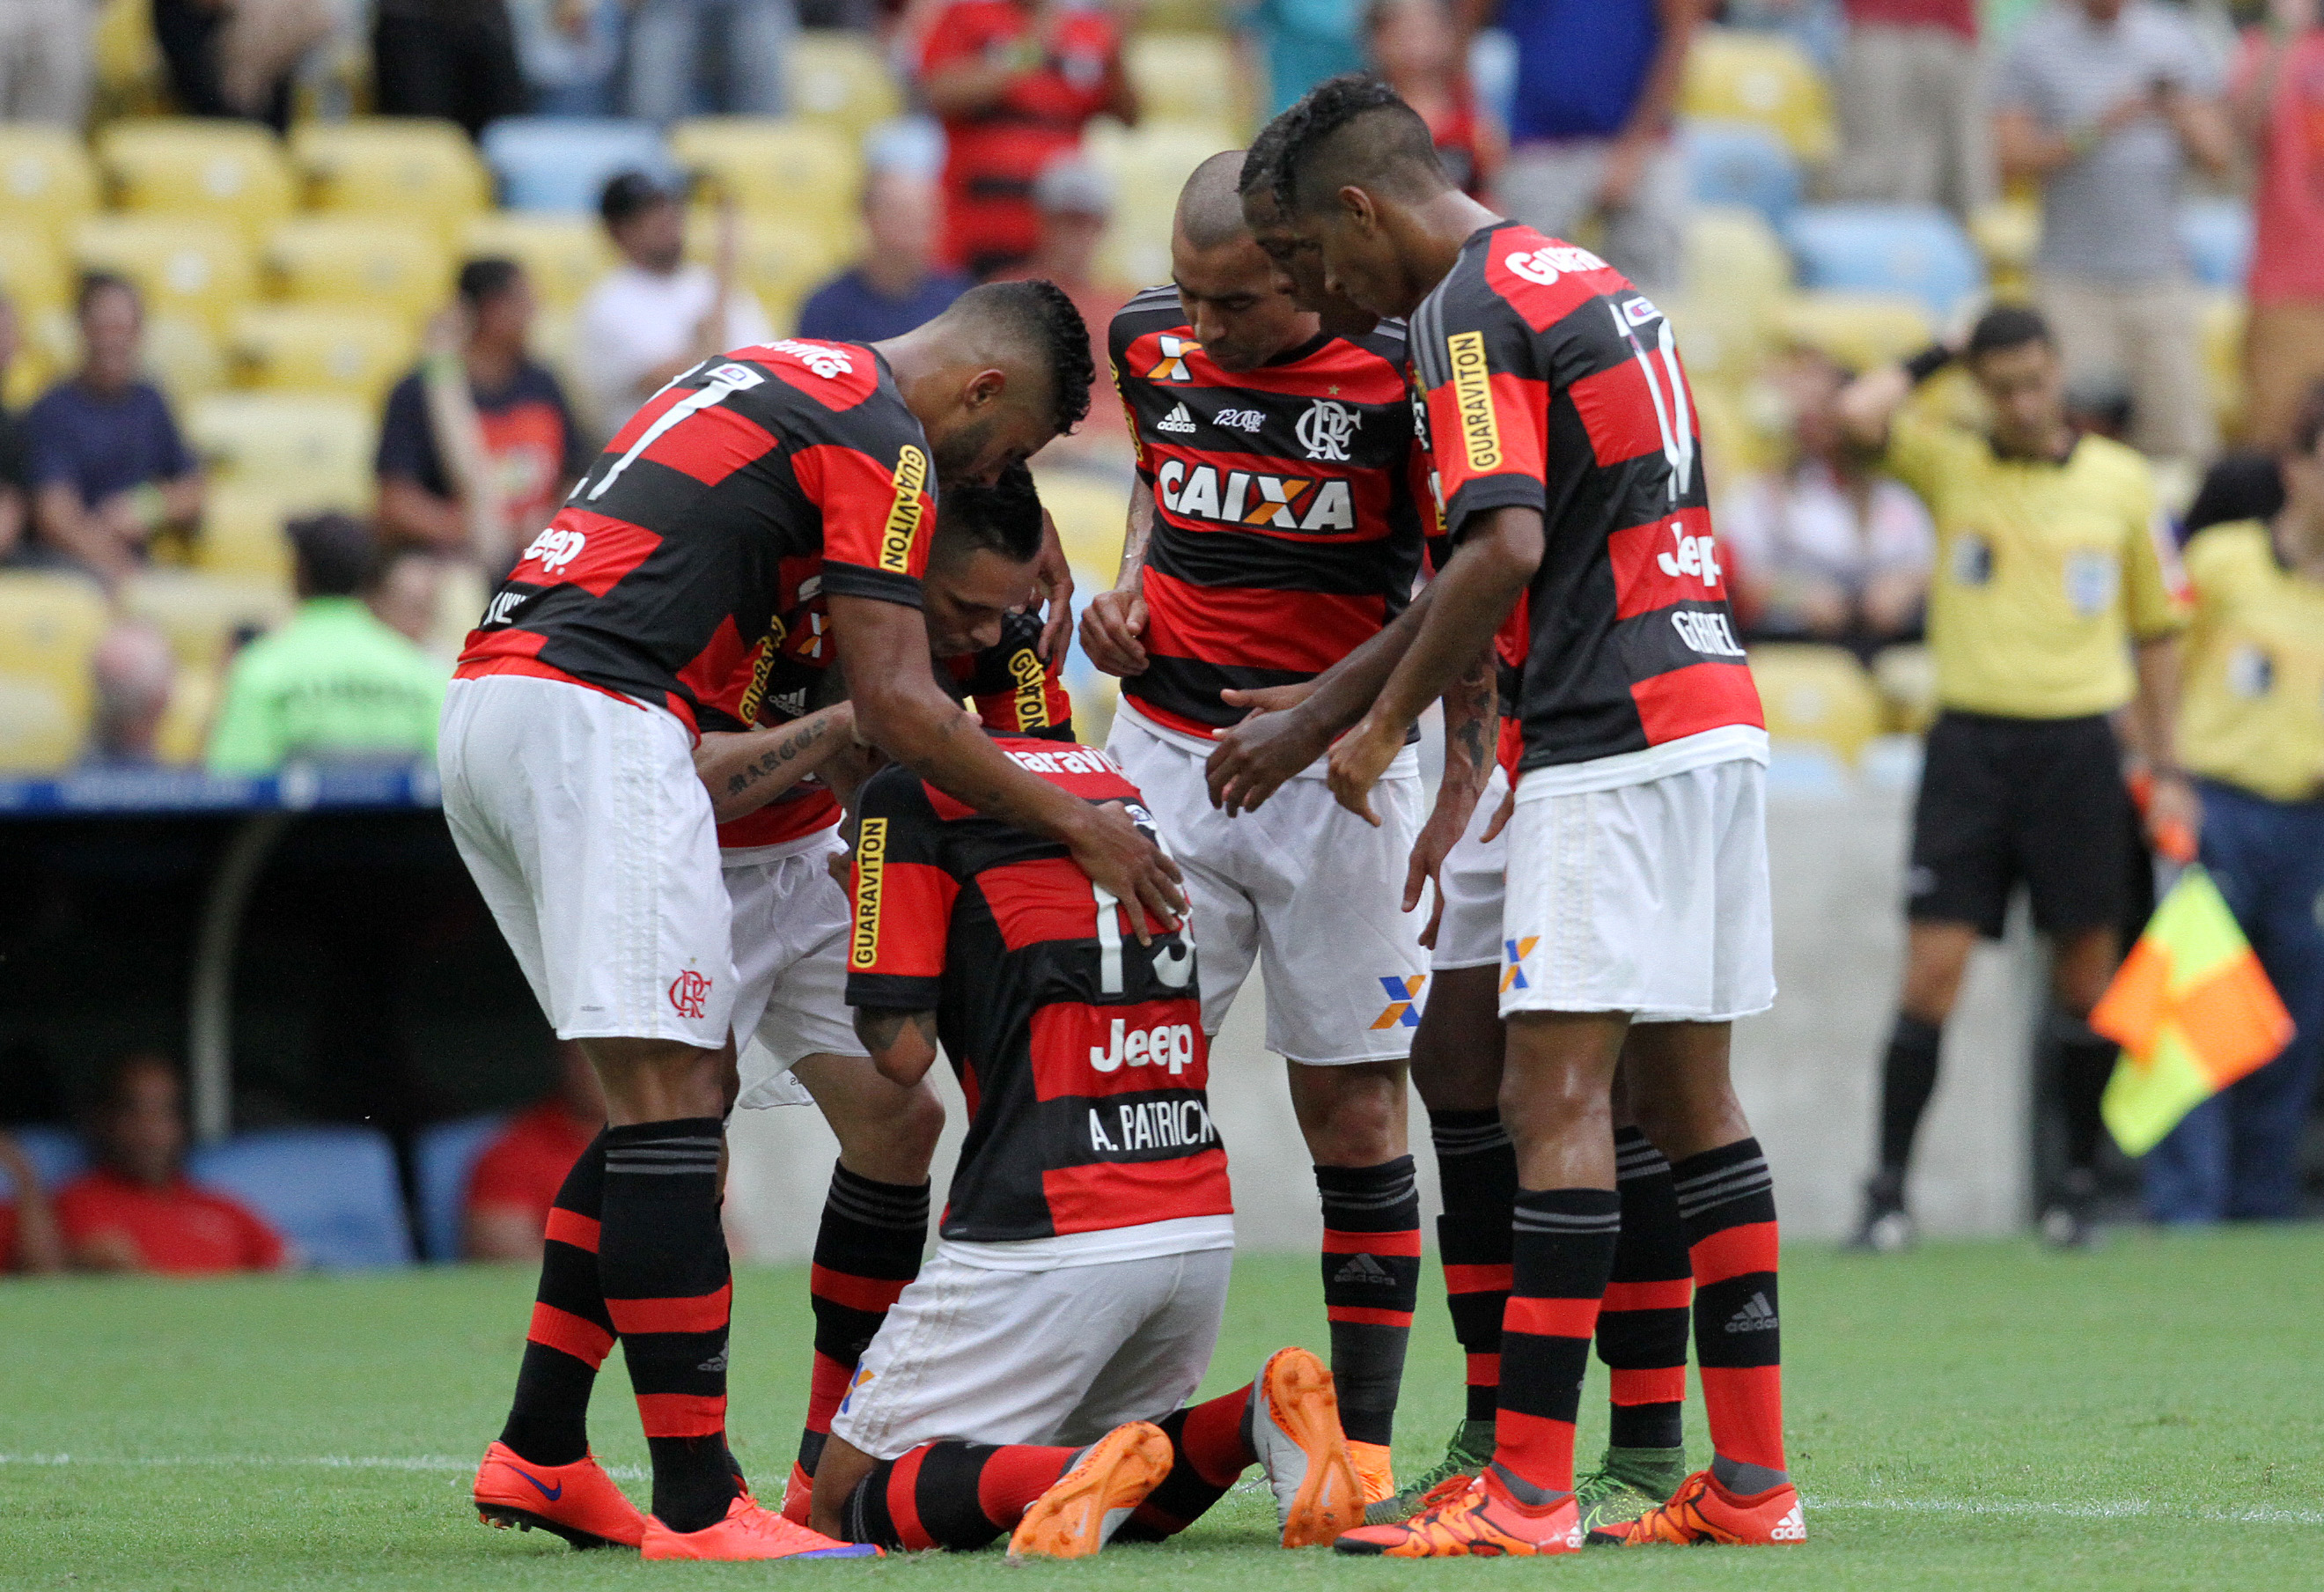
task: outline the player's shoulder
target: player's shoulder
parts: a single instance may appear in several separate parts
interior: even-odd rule
[[[2183,550],[2182,563],[2190,582],[2204,597],[2223,596],[2266,577],[2277,560],[2271,531],[2263,520],[2247,520],[2213,524],[2193,534]]]
[[[2153,491],[2153,469],[2145,457],[2129,445],[2093,434],[2085,434],[2076,439],[2071,464],[2076,472],[2098,482],[2147,493]]]
[[[889,407],[901,408],[901,397],[878,356],[865,345],[814,339],[783,338],[733,349],[706,373],[708,380],[733,379],[746,390],[744,408],[765,406],[797,414],[825,413],[872,418]],[[741,382],[743,375],[757,376],[758,380]]]
[[[1140,338],[1161,332],[1185,329],[1187,321],[1176,288],[1166,284],[1147,288],[1132,295],[1114,315],[1109,325],[1109,349],[1119,363],[1120,356]]]

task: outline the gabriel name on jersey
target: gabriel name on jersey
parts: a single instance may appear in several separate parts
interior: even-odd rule
[[[1323,336],[1251,372],[1226,373],[1211,362],[1194,338],[1174,289],[1155,288],[1135,296],[1111,323],[1110,356],[1137,447],[1138,468],[1157,505],[1143,574],[1148,669],[1122,681],[1125,698],[1163,727],[1201,736],[1243,717],[1219,699],[1221,690],[1292,683],[1313,678],[1385,626],[1406,606],[1419,567],[1424,529],[1415,486],[1424,477],[1403,377],[1405,344],[1400,323],[1388,322],[1360,339]]]
[[[936,1012],[942,1047],[960,1080],[972,1115],[939,1232],[948,1241],[1006,1244],[1231,1214],[1225,1154],[1207,1106],[1207,1065],[1194,949],[1182,930],[1139,943],[1118,901],[1089,880],[1065,847],[975,812],[897,766],[867,782],[862,798],[847,1001],[859,1009]],[[996,743],[1020,765],[1089,802],[1120,801],[1150,831],[1138,791],[1099,750],[1005,736]]]

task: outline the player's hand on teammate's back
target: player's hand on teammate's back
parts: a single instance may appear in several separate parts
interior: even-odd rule
[[[1377,828],[1381,821],[1370,806],[1369,794],[1404,745],[1403,727],[1387,725],[1369,716],[1332,746],[1329,755],[1327,782],[1337,802]]]
[[[1232,817],[1260,806],[1282,783],[1313,764],[1329,745],[1329,736],[1302,715],[1288,711],[1305,702],[1316,689],[1313,680],[1265,688],[1222,690],[1221,699],[1230,706],[1250,709],[1235,726],[1213,732],[1219,745],[1206,761],[1206,780],[1213,804]]]
[[[1099,593],[1084,611],[1079,633],[1084,651],[1098,670],[1119,678],[1143,673],[1149,664],[1141,639],[1148,625],[1148,607],[1141,594],[1117,589]]]
[[[1186,910],[1186,900],[1180,886],[1181,872],[1148,835],[1140,830],[1120,804],[1110,802],[1087,808],[1089,820],[1068,843],[1075,862],[1091,879],[1126,905],[1138,904],[1128,915],[1139,943],[1150,944],[1153,923],[1165,933],[1179,928]]]

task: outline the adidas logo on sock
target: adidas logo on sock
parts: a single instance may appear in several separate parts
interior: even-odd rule
[[[1778,1542],[1803,1542],[1806,1538],[1803,1510],[1796,1503],[1769,1532],[1769,1541]]]
[[[1779,1324],[1777,1314],[1762,1292],[1755,1292],[1751,1299],[1724,1324],[1724,1331],[1734,1334],[1775,1329]]]
[[[723,1347],[717,1355],[697,1365],[696,1369],[698,1373],[712,1374],[724,1374],[728,1368],[728,1353]]]
[[[1370,1254],[1360,1252],[1351,1255],[1333,1278],[1334,1284],[1359,1283],[1372,1285],[1394,1285],[1396,1280],[1389,1271]]]
[[[1192,434],[1198,427],[1185,403],[1180,403],[1163,419],[1156,423],[1155,429],[1158,431]]]

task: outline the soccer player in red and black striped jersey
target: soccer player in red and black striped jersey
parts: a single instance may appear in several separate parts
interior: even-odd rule
[[[1527,947],[1500,1002],[1508,1030],[1502,1113],[1518,1153],[1511,1297],[1505,1314],[1496,1457],[1474,1485],[1404,1525],[1368,1527],[1342,1540],[1345,1550],[1415,1557],[1565,1551],[1583,1538],[1572,1488],[1573,1422],[1588,1343],[1614,1264],[1618,1208],[1609,1093],[1618,1061],[1626,1060],[1638,1125],[1671,1161],[1694,1273],[1696,1339],[1715,1459],[1662,1506],[1592,1540],[1786,1542],[1805,1536],[1782,1449],[1773,1185],[1727,1076],[1730,1021],[1774,997],[1764,825],[1765,728],[1731,625],[1707,509],[1687,381],[1662,312],[1593,255],[1497,218],[1450,183],[1419,117],[1376,80],[1346,77],[1317,88],[1287,116],[1277,190],[1296,231],[1318,247],[1327,280],[1378,313],[1406,313],[1453,558],[1426,593],[1406,647],[1370,708],[1330,754],[1334,793],[1359,810],[1420,708],[1517,612],[1526,637],[1519,693],[1523,745],[1509,843],[1504,934]]]
[[[859,798],[848,997],[863,1042],[886,1077],[916,1086],[944,1047],[973,1112],[931,1263],[897,1300],[858,1368],[823,1452],[813,1496],[816,1526],[833,1536],[910,1549],[982,1546],[1006,1532],[1017,1554],[1071,1558],[1095,1551],[1133,1510],[1142,1536],[1182,1530],[1255,1462],[1276,1489],[1286,1546],[1319,1542],[1360,1517],[1360,1497],[1325,1369],[1303,1349],[1278,1352],[1250,1388],[1182,1410],[1208,1367],[1223,1306],[1234,1236],[1225,1154],[1207,1110],[1207,1064],[1194,949],[1181,932],[1138,944],[1118,902],[1056,844],[973,810],[899,768],[875,774]],[[1114,804],[1146,823],[1139,792],[1102,753],[1035,739],[1002,738],[1004,753],[1082,801]]]
[[[641,1522],[563,1423],[530,1423],[524,1374],[511,1422],[478,1475],[478,1504],[489,1518],[544,1524],[578,1540],[638,1541],[648,1557],[758,1559],[844,1550],[759,1507],[738,1487],[724,1442],[729,1283],[717,1210],[720,1135],[736,981],[710,800],[692,764],[699,708],[737,703],[748,682],[737,668],[771,622],[784,558],[817,557],[861,735],[960,797],[1057,839],[1130,903],[1139,933],[1180,905],[1167,857],[1120,815],[1075,801],[998,754],[935,681],[919,605],[936,480],[987,480],[1080,419],[1091,367],[1078,313],[1054,285],[1034,282],[976,289],[925,328],[873,347],[792,341],[743,349],[682,374],[625,424],[493,597],[448,690],[440,747],[447,817],[464,857],[558,1035],[581,1041],[609,1100],[600,1218],[592,1239],[608,1319],[551,1324],[588,1343],[620,1333],[654,1462],[653,1516]]]

